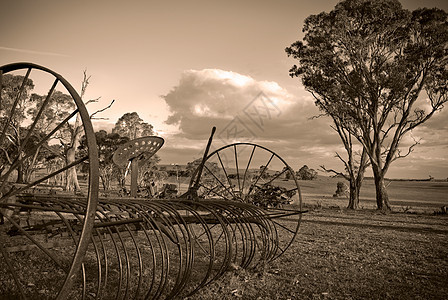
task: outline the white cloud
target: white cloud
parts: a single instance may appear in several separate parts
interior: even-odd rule
[[[189,70],[182,73],[179,83],[167,94],[163,96],[171,112],[166,122],[177,125],[180,132],[170,137],[171,143],[167,143],[167,147],[179,152],[191,153],[191,149],[197,149],[198,153],[204,149],[212,127],[216,125],[217,129],[213,144],[216,148],[232,142],[253,142],[267,147],[278,152],[279,156],[284,156],[295,166],[300,163],[306,164],[314,161],[316,169],[322,159],[334,156],[335,149],[340,146],[339,138],[328,125],[329,119],[325,118],[310,119],[319,113],[308,93],[303,90],[303,94],[293,95],[277,83],[270,81],[258,81],[251,77],[232,72],[215,69],[206,69],[202,70]]]
[[[171,112],[166,122],[170,124],[177,124],[182,133],[191,138],[200,138],[209,133],[210,128],[214,125],[223,128],[235,119],[244,117],[246,126],[264,127],[262,132],[267,133],[286,121],[292,126],[299,120],[304,121],[311,116],[306,114],[311,110],[316,111],[312,102],[306,97],[298,99],[289,93],[275,82],[269,81],[258,81],[250,77],[233,72],[216,69],[206,69],[202,70],[190,70],[183,72],[179,84],[172,89],[167,95],[163,96]],[[255,107],[259,101],[258,105],[263,105],[263,100],[266,107]],[[261,94],[264,99],[257,99]],[[293,112],[298,113],[293,116]]]

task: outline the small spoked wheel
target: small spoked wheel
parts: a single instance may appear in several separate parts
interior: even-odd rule
[[[81,98],[71,85],[60,75],[49,69],[38,65],[27,63],[17,63],[0,66],[0,210],[1,214],[0,237],[0,276],[2,283],[0,293],[7,298],[71,298],[72,287],[75,282],[82,287],[82,264],[91,238],[98,198],[98,157],[95,137],[90,118]]]
[[[263,209],[269,220],[274,224],[278,242],[272,259],[279,257],[291,245],[298,233],[302,211],[302,200],[299,185],[294,172],[282,158],[272,151],[262,146],[251,143],[234,143],[223,147],[213,152],[207,156],[201,175],[198,167],[190,180],[190,189],[197,191],[198,200],[205,199],[227,200],[253,204]]]

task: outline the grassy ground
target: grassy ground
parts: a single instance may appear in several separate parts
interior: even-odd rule
[[[361,194],[361,210],[351,211],[344,209],[348,201],[344,198],[332,198],[337,183],[340,179],[322,177],[317,180],[300,182],[305,208],[309,210],[303,217],[298,237],[285,254],[273,262],[248,270],[239,269],[231,270],[218,280],[213,282],[188,299],[192,300],[203,299],[448,299],[448,215],[433,215],[442,206],[448,206],[448,182],[430,182],[394,181],[389,184],[388,189],[393,209],[391,213],[383,214],[375,210],[375,195],[373,181],[365,180]],[[31,264],[20,269],[24,272],[29,271]],[[282,185],[291,185],[293,182],[281,181]],[[1,292],[0,299],[6,299]],[[181,184],[185,190],[187,185]]]
[[[296,241],[285,254],[275,261],[256,270],[236,270],[228,273],[222,278],[206,287],[189,299],[286,299],[447,299],[448,291],[448,217],[438,215],[399,213],[382,214],[374,210],[350,211],[335,209],[320,209],[311,211],[304,216],[300,231]]]

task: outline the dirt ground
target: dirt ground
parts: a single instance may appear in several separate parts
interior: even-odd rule
[[[235,270],[228,273],[219,280],[210,284],[189,299],[416,299],[448,299],[448,215],[397,213],[383,214],[375,210],[348,211],[344,209],[315,209],[304,215],[298,237],[294,243],[283,256],[272,262],[255,270]]]

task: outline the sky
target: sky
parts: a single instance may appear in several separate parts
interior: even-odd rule
[[[310,15],[332,10],[338,1],[333,0],[223,1],[202,0],[198,1],[116,1],[0,0],[2,15],[0,19],[0,65],[16,62],[32,62],[49,68],[62,75],[79,91],[85,69],[91,77],[85,99],[101,98],[98,103],[89,104],[87,108],[90,113],[107,106],[114,99],[114,104],[100,115],[103,120],[93,121],[96,129],[110,129],[124,113],[136,111],[144,121],[153,125],[157,135],[165,138],[165,146],[158,152],[163,164],[183,164],[200,157],[213,126],[217,127],[213,145],[214,149],[236,141],[257,143],[277,152],[295,171],[305,164],[317,170],[321,165],[343,171],[342,165],[335,156],[336,152],[344,154],[339,138],[326,118],[312,118],[319,114],[312,97],[302,86],[299,79],[289,77],[288,70],[295,63],[283,50],[292,43],[303,38],[302,28],[305,18]],[[386,176],[390,178],[448,178],[448,107],[404,139],[404,146],[416,139],[421,141],[410,156],[394,162]],[[437,7],[448,11],[448,0],[401,0],[403,7],[413,10],[419,7]]]

